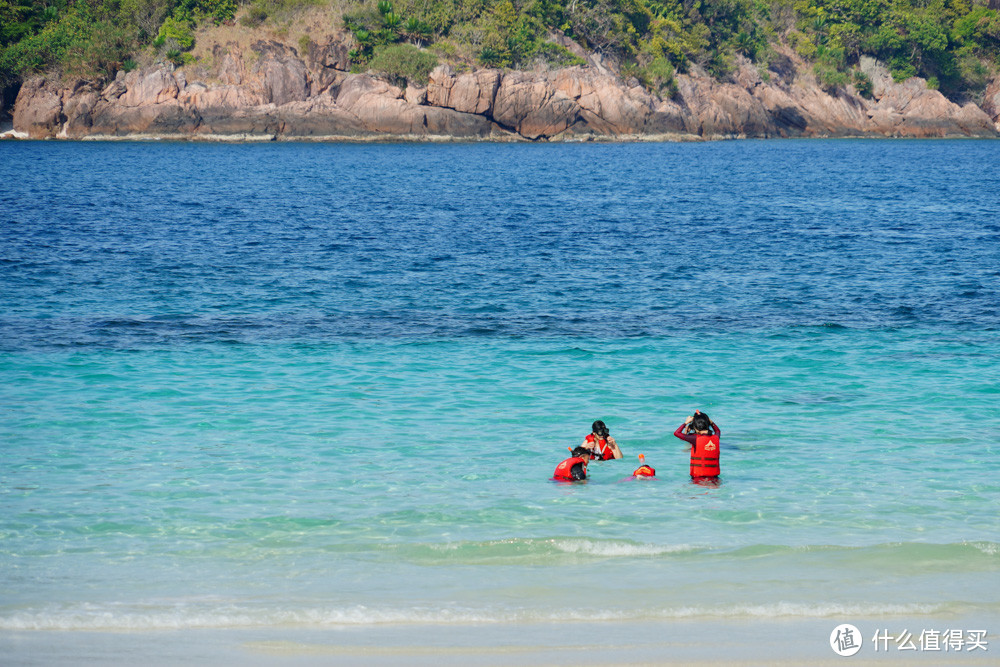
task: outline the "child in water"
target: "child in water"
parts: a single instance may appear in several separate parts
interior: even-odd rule
[[[598,420],[592,423],[592,433],[587,435],[581,446],[592,451],[594,459],[599,460],[622,459],[622,453],[614,438],[610,436],[608,428],[603,421]]]
[[[694,414],[688,417],[683,424],[675,430],[674,435],[690,444],[690,475],[694,481],[704,480],[708,481],[717,480],[720,473],[719,457],[721,429],[705,414],[697,410]]]
[[[643,454],[639,454],[640,467],[633,472],[633,478],[648,478],[655,477],[655,469],[651,466],[645,463],[645,458]]]

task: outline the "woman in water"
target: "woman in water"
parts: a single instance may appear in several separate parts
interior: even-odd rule
[[[608,428],[603,421],[598,420],[592,423],[592,433],[587,435],[581,446],[592,451],[594,460],[599,460],[622,459],[622,453],[614,438],[610,436]]]
[[[683,424],[675,430],[674,435],[690,444],[690,475],[694,481],[716,481],[720,473],[719,458],[721,429],[705,414],[697,410],[694,414],[688,417]]]

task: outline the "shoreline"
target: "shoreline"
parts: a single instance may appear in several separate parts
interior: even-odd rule
[[[104,665],[142,661],[148,667],[183,663],[206,664],[237,664],[259,667],[275,665],[358,665],[385,666],[401,664],[438,667],[479,666],[506,664],[533,665],[723,665],[746,664],[787,666],[844,664],[829,644],[830,633],[841,623],[853,623],[862,633],[862,649],[849,660],[852,665],[934,664],[975,665],[994,664],[1000,645],[1000,618],[894,616],[871,618],[692,619],[683,621],[528,624],[404,625],[239,628],[204,630],[93,632],[49,631],[23,631],[0,634],[0,645],[9,665]],[[900,649],[893,640],[877,652],[871,641],[873,633],[882,632],[895,636],[909,631],[915,639],[923,630],[943,629],[945,623],[949,629],[986,630],[986,649],[950,650]]]
[[[601,67],[579,66],[534,72],[488,69],[461,72],[442,64],[431,72],[426,86],[398,86],[370,74],[354,73],[302,59],[295,50],[277,43],[259,43],[247,54],[234,48],[213,72],[161,65],[117,73],[114,80],[50,80],[40,76],[23,82],[13,108],[11,137],[81,139],[98,141],[161,139],[217,142],[282,141],[307,142],[519,142],[532,143],[709,141],[748,138],[1000,138],[1000,116],[975,104],[953,102],[918,77],[896,83],[883,64],[870,58],[862,64],[875,86],[871,96],[863,96],[851,87],[829,91],[811,79],[806,66],[789,55],[790,69],[765,77],[747,60],[725,82],[694,73],[678,75],[678,91],[664,98]]]
[[[972,136],[961,134],[917,137],[908,135],[891,136],[876,134],[801,136],[797,137],[734,135],[720,135],[702,136],[686,134],[670,134],[615,136],[611,135],[561,138],[555,137],[537,140],[515,137],[477,137],[438,135],[391,134],[372,136],[329,135],[323,136],[295,136],[240,134],[154,134],[140,133],[124,135],[91,135],[79,137],[58,136],[37,138],[13,129],[0,132],[0,141],[37,142],[84,142],[105,143],[128,142],[165,142],[217,144],[260,144],[273,143],[330,144],[334,143],[355,144],[526,144],[530,145],[561,144],[634,144],[671,143],[708,143],[732,141],[851,140],[893,141],[898,140],[936,141],[969,140],[1000,140],[1000,136]]]

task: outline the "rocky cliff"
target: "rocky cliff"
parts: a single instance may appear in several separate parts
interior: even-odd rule
[[[741,62],[730,83],[694,74],[678,75],[676,93],[666,99],[651,94],[634,80],[622,80],[593,56],[587,65],[548,71],[455,70],[446,64],[434,69],[427,86],[401,88],[368,74],[351,74],[344,42],[310,43],[305,54],[277,42],[261,40],[245,51],[234,44],[215,46],[212,69],[197,72],[165,65],[121,73],[107,85],[84,80],[66,82],[37,78],[24,82],[13,109],[15,136],[35,138],[168,138],[242,140],[378,140],[382,139],[467,140],[710,139],[732,137],[837,137],[860,136],[923,137],[1000,137],[1000,81],[990,86],[983,107],[955,104],[917,78],[896,84],[878,62],[866,59],[861,66],[874,83],[873,97],[867,100],[853,90],[823,91],[804,63],[786,52],[763,74],[749,62]]]

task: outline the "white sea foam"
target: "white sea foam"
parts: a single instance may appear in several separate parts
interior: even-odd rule
[[[992,542],[967,542],[967,544],[987,555],[994,556],[1000,554],[1000,545]]]
[[[604,557],[645,557],[699,551],[703,548],[685,544],[673,545],[660,545],[619,540],[601,540],[582,538],[552,538],[546,539],[512,538],[486,542],[459,542],[431,545],[432,550],[442,552],[453,551],[473,547],[491,548],[496,547],[522,547],[527,551],[550,553],[554,550],[560,553],[577,554]]]
[[[808,604],[780,602],[774,604],[670,607],[655,609],[617,608],[567,610],[563,609],[468,609],[432,606],[405,608],[380,608],[361,606],[341,608],[264,609],[251,607],[223,606],[192,609],[186,606],[153,610],[96,607],[91,605],[36,611],[24,611],[0,618],[0,630],[35,631],[71,630],[110,631],[132,631],[261,627],[320,627],[417,624],[422,625],[448,625],[477,624],[646,621],[698,618],[753,619],[789,618],[859,617],[928,615],[945,611],[943,605],[925,604]]]
[[[566,553],[583,554],[606,557],[653,556],[698,551],[699,547],[684,544],[674,545],[641,544],[625,541],[598,541],[586,539],[555,539],[551,541],[555,548]]]

